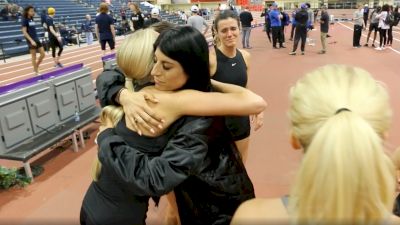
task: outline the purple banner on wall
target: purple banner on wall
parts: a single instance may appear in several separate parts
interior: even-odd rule
[[[111,60],[116,58],[116,54],[114,53],[107,55],[102,57],[102,61],[104,62],[105,61]]]
[[[10,92],[10,91],[26,87],[52,78],[60,76],[79,70],[84,67],[83,66],[83,63],[78,64],[74,65],[66,67],[65,67],[61,69],[49,72],[39,76],[37,76],[20,81],[10,84],[4,86],[0,86],[0,95],[3,94]]]

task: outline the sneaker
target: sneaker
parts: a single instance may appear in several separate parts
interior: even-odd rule
[[[380,47],[376,47],[375,50],[382,51],[380,50],[384,50]]]
[[[61,68],[65,67],[60,63],[59,63],[56,65],[60,68]]]
[[[274,46],[273,45],[273,49],[280,49],[278,48]]]
[[[376,47],[374,44],[370,45],[374,48]]]
[[[319,54],[325,54],[326,52],[327,51],[322,50],[317,53]]]
[[[305,52],[301,52],[301,55],[305,55]]]
[[[252,47],[250,46],[248,46],[247,49],[252,49]]]
[[[368,47],[369,46],[368,43],[364,45],[364,47]]]
[[[289,55],[296,55],[296,52],[290,52]]]
[[[287,48],[284,46],[280,46],[280,48]]]

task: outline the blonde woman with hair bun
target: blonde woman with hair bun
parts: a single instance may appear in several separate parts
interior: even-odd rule
[[[93,168],[93,181],[84,198],[81,211],[81,224],[112,225],[145,224],[148,202],[151,197],[157,203],[161,196],[173,191],[177,197],[175,202],[178,207],[181,224],[213,224],[217,222],[229,223],[237,207],[244,201],[254,197],[254,189],[235,146],[223,121],[224,117],[211,117],[209,116],[257,114],[265,110],[266,104],[261,97],[244,88],[217,82],[211,82],[209,71],[209,54],[208,45],[203,35],[197,30],[191,27],[178,27],[167,30],[160,35],[150,29],[139,30],[128,36],[119,47],[116,57],[120,73],[116,71],[103,73],[97,79],[96,84],[100,101],[104,107],[104,99],[115,94],[109,94],[110,85],[104,79],[124,80],[126,88],[119,89],[120,101],[137,98],[147,94],[153,96],[159,101],[149,101],[147,106],[163,117],[162,127],[148,129],[141,117],[134,117],[134,127],[129,127],[125,113],[130,107],[124,106],[105,106],[102,112],[100,132],[97,138],[99,149],[98,157]],[[139,80],[147,79],[151,73],[155,83],[150,83],[135,92],[132,87],[132,82],[137,84]],[[211,92],[212,89],[223,92]],[[116,74],[123,73],[123,78]]]
[[[283,224],[315,225],[336,224],[367,225],[400,224],[399,219],[392,214],[396,186],[395,167],[385,151],[384,142],[391,123],[392,111],[390,106],[388,93],[383,84],[377,81],[366,71],[362,69],[343,65],[329,65],[317,69],[309,73],[298,81],[290,90],[290,99],[289,116],[291,127],[293,148],[304,150],[304,156],[289,198],[289,205],[287,210],[279,199],[261,199],[251,200],[240,206],[234,217],[232,225],[241,224]]]

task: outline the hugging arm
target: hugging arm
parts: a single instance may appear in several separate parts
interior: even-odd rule
[[[103,168],[111,172],[120,183],[130,190],[134,191],[136,195],[151,196],[160,196],[169,192],[175,187],[185,180],[189,175],[198,173],[199,168],[203,163],[208,150],[208,139],[206,132],[212,122],[212,118],[186,118],[188,121],[178,130],[173,138],[168,143],[160,156],[152,158],[136,149],[129,146],[123,141],[123,139],[115,134],[112,129],[106,129],[98,136],[99,150],[98,156]]]

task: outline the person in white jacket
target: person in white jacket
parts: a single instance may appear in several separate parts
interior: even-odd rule
[[[385,48],[386,43],[387,39],[387,32],[390,27],[390,25],[385,23],[386,19],[388,15],[389,10],[389,6],[390,5],[386,4],[382,6],[382,10],[376,17],[378,20],[379,18],[379,26],[378,24],[380,35],[380,43],[379,47],[375,48],[377,50],[384,50]]]

